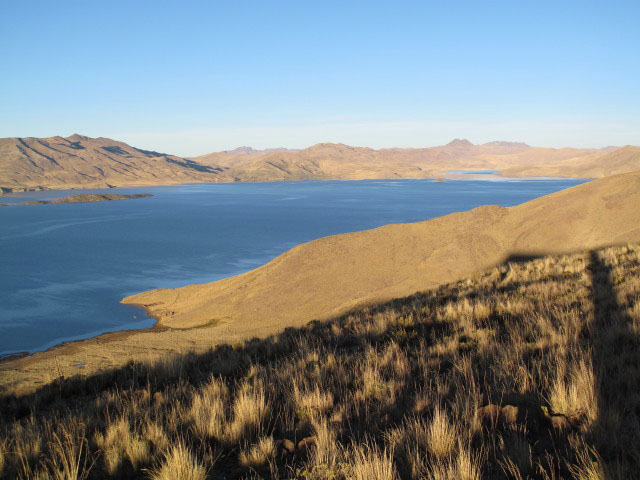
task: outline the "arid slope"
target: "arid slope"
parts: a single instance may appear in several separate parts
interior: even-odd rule
[[[143,306],[165,326],[179,328],[216,324],[221,333],[272,330],[335,316],[363,303],[389,299],[462,278],[503,261],[512,255],[567,252],[640,239],[640,171],[595,181],[509,208],[488,206],[419,223],[391,225],[372,230],[328,237],[298,246],[263,266],[248,273],[208,284],[150,291],[126,298],[123,302]]]
[[[444,146],[417,149],[401,148],[375,150],[370,148],[326,143],[295,152],[254,152],[248,154],[243,150],[210,154],[194,158],[195,161],[224,168],[231,177],[239,181],[388,178],[430,178],[444,176],[449,170],[497,170],[506,176],[548,176],[594,178],[640,170],[640,148],[628,147],[613,152],[609,149],[559,149],[531,147],[523,143],[505,142],[492,142],[481,145],[475,145],[465,140],[457,139]]]
[[[427,148],[393,148],[377,150],[340,144],[323,143],[295,152],[270,152],[247,154],[240,152],[224,152],[204,155],[193,160],[209,165],[215,165],[228,169],[228,174],[238,181],[337,179],[390,178],[430,178],[444,175],[450,170],[472,169],[501,170],[508,168],[527,168],[533,170],[526,175],[533,176],[538,175],[537,170],[562,161],[574,161],[579,163],[580,159],[602,156],[603,150],[535,148],[523,143],[507,142],[491,142],[481,145],[475,145],[468,141],[456,139],[444,146]],[[638,159],[636,169],[640,169],[640,159]],[[557,176],[568,176],[561,173]]]
[[[524,177],[533,175],[537,176],[598,178],[640,170],[640,147],[634,146],[626,146],[607,152],[588,155],[579,158],[561,159],[553,160],[553,155],[548,155],[546,164],[528,165],[524,162],[518,162],[513,166],[506,168],[500,172],[506,176]]]
[[[193,182],[214,182],[226,178],[220,169],[170,155],[136,149],[124,143],[105,138],[89,138],[78,134],[65,138],[61,137],[41,138],[0,138],[0,191],[15,191],[39,189],[100,188],[115,186],[173,184]]]
[[[637,479],[640,468],[640,246],[633,244],[598,250],[510,262],[479,273],[470,278],[355,311],[343,317],[286,330],[275,335],[151,361],[138,353],[152,348],[140,342],[136,346],[137,360],[88,375],[86,365],[69,373],[65,358],[58,358],[55,381],[28,395],[0,395],[0,478],[74,478],[124,480],[133,478],[205,480],[209,479],[402,480],[559,479],[592,480]],[[193,339],[200,339],[207,329],[196,329]]]

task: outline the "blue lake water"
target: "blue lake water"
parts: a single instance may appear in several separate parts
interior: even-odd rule
[[[151,327],[154,322],[139,308],[121,305],[118,301],[125,296],[153,288],[172,287],[212,281],[253,269],[300,243],[324,236],[372,228],[391,223],[414,222],[486,204],[511,206],[585,181],[564,178],[560,180],[509,180],[505,181],[453,180],[438,184],[428,180],[384,180],[203,184],[181,186],[108,189],[109,193],[151,193],[155,197],[121,201],[5,207],[0,208],[0,354],[38,351],[68,340],[87,338],[108,331]],[[0,203],[48,199],[83,192],[105,192],[101,190],[77,190],[70,192],[33,192],[2,197]]]

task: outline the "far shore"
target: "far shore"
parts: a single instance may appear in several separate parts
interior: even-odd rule
[[[398,177],[380,178],[376,177],[366,178],[333,178],[311,179],[275,179],[230,181],[199,181],[177,182],[166,181],[152,182],[139,182],[112,184],[102,184],[76,185],[48,187],[44,186],[28,187],[14,189],[9,187],[0,187],[0,198],[15,198],[15,194],[57,192],[72,192],[76,190],[99,190],[107,192],[113,189],[131,188],[184,186],[189,185],[212,184],[255,183],[300,182],[345,181],[362,181],[375,180],[386,181],[409,180],[430,180],[434,182],[445,182],[449,180],[482,180],[491,181],[499,180],[503,181],[510,180],[565,180],[578,179],[591,180],[595,177],[587,176],[543,176],[511,174],[507,176],[498,171],[494,171],[490,174],[480,173],[443,172],[439,175],[431,177]],[[10,206],[25,204],[11,203],[1,205]],[[154,196],[149,193],[139,196]],[[66,203],[48,201],[45,203]]]

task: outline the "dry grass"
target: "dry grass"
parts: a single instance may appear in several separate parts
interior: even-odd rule
[[[251,447],[240,452],[239,457],[239,462],[245,467],[254,470],[259,469],[269,463],[274,458],[276,451],[276,446],[273,437],[263,437],[255,444],[251,446]]]
[[[441,459],[450,457],[454,452],[456,446],[458,435],[448,418],[446,413],[439,408],[435,408],[433,416],[427,431],[427,443],[429,452],[437,458]]]
[[[350,459],[350,463],[347,469],[348,473],[348,478],[355,480],[369,480],[373,479],[380,480],[395,480],[397,477],[392,459],[392,453],[385,450],[381,451],[376,448],[366,445],[354,447],[353,451],[349,453]]]
[[[121,369],[83,378],[59,380],[33,394],[0,398],[0,474],[1,478],[172,478],[301,478],[309,480],[384,479],[601,479],[633,478],[640,467],[640,248],[631,246],[501,265],[477,277],[381,305],[364,308],[329,322],[318,322],[265,339],[219,347],[204,354],[179,356],[156,363],[132,363]],[[511,405],[494,423],[484,424],[475,411],[488,404]],[[281,440],[290,440],[292,445],[311,436],[304,449],[283,450]]]
[[[206,469],[197,459],[188,448],[180,443],[170,449],[166,455],[162,464],[158,469],[151,472],[150,478],[153,480],[202,480],[206,479],[207,473]]]

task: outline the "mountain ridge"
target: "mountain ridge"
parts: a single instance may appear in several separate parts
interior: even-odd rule
[[[189,158],[133,147],[123,142],[103,137],[93,138],[76,133],[67,137],[56,136],[45,138],[28,137],[0,139],[0,192],[48,189],[103,188],[122,186],[166,185],[205,182],[236,182],[310,180],[343,180],[445,177],[451,170],[495,170],[497,175],[516,177],[544,176],[594,178],[640,170],[640,147],[626,146],[621,148],[589,149],[532,147],[522,142],[495,141],[477,145],[463,139],[454,139],[447,145],[423,148],[390,148],[376,149],[324,142],[299,150],[278,148],[262,150],[246,147]]]
[[[172,184],[207,181],[214,182],[225,178],[220,168],[202,164],[176,156],[138,149],[125,143],[103,137],[93,138],[77,134],[66,137],[57,136],[45,138],[26,137],[6,138],[0,139],[0,190],[7,192],[25,190],[81,188],[108,188],[114,186]]]

